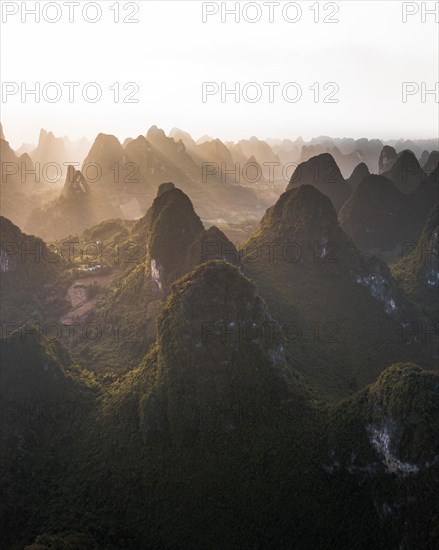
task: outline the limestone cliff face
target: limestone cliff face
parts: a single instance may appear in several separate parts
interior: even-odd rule
[[[437,428],[439,420],[437,404],[439,396],[439,376],[437,372],[424,370],[412,363],[396,363],[384,370],[376,382],[360,392],[338,408],[355,418],[357,437],[350,441],[351,451],[355,452],[357,467],[352,469],[352,473],[357,473],[369,463],[369,474],[392,473],[400,476],[413,475],[429,469],[439,463],[439,432]]]
[[[189,198],[181,190],[173,188],[158,195],[151,208],[148,235],[148,243],[149,261],[152,276],[161,290],[167,290],[171,283],[187,272],[187,254],[192,243],[203,230],[202,222],[195,212]]]

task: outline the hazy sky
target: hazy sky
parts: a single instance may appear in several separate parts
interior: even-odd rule
[[[118,2],[119,18],[139,19],[138,23],[115,23],[116,1],[82,2],[75,8],[74,23],[69,23],[69,8],[65,1],[57,14],[52,2],[26,2],[28,7],[36,6],[41,15],[39,24],[30,14],[23,23],[21,3],[2,0],[1,65],[2,92],[1,117],[7,138],[15,148],[23,142],[36,142],[40,127],[76,139],[84,135],[92,139],[100,132],[116,134],[120,139],[145,133],[154,123],[167,132],[175,126],[190,132],[195,138],[207,134],[227,140],[253,136],[295,138],[300,135],[307,139],[318,135],[395,138],[435,137],[438,133],[438,103],[432,93],[421,101],[422,82],[431,90],[438,81],[438,28],[434,15],[427,15],[422,23],[421,3],[433,9],[435,2],[411,3],[405,10],[420,10],[403,22],[403,1],[369,1],[319,2],[318,12],[316,2],[276,2],[270,7],[259,1],[259,15],[254,2],[241,1],[239,23],[230,14],[223,24],[223,2],[203,2],[196,0]],[[98,83],[103,96],[96,104],[83,100],[83,87],[90,82]],[[231,88],[238,82],[241,88],[240,102],[228,95],[221,101],[221,87]],[[402,82],[414,82],[419,92],[402,101]],[[138,103],[125,103],[121,100],[135,87],[123,90],[124,84],[134,82],[139,89],[134,96]],[[39,103],[30,95],[22,101],[20,93],[35,86],[39,81],[41,90]],[[213,82],[209,89],[220,91],[202,100],[203,82]],[[73,104],[69,102],[69,88],[63,82],[76,82]],[[206,9],[219,12],[202,21],[203,4],[210,4]],[[339,103],[326,103],[321,100],[339,88],[334,97]],[[277,82],[271,103],[266,82]],[[102,11],[101,19],[93,24],[84,19],[96,19],[95,3]],[[120,102],[114,102],[116,87],[109,88],[119,82]],[[53,99],[61,91],[61,100],[50,104],[45,98]],[[260,89],[263,96],[256,102],[245,101],[255,97]],[[42,87],[53,81],[59,86],[46,87],[44,97]],[[15,95],[5,96],[5,83],[13,83],[6,88]],[[92,100],[95,88],[90,87],[86,91]],[[290,103],[301,89],[301,99]],[[60,17],[60,21],[51,23],[45,20]],[[236,2],[227,2],[227,9],[233,8]],[[323,23],[324,17],[339,23]],[[243,88],[249,81],[257,84]],[[283,89],[291,81],[297,84]],[[6,11],[16,13],[6,17]],[[270,22],[271,11],[275,22]]]

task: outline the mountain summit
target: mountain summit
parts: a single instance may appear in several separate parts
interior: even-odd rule
[[[195,212],[189,197],[179,189],[171,188],[163,193],[163,186],[153,203],[149,216],[150,226],[148,233],[148,240],[149,262],[152,276],[160,289],[167,289],[171,283],[185,273],[187,253],[192,243],[203,230],[203,224]]]
[[[270,422],[292,393],[281,341],[270,337],[270,329],[275,324],[258,295],[255,286],[230,264],[216,261],[201,265],[174,285],[158,325],[157,373],[154,386],[142,403],[142,422],[145,432],[168,430],[174,438],[201,432],[205,437],[213,433],[227,434],[264,421],[265,416]]]
[[[308,160],[300,164],[295,170],[287,187],[287,191],[299,186],[306,185],[311,185],[315,187],[330,198],[337,212],[338,212],[343,204],[349,196],[351,192],[350,186],[344,179],[332,155],[328,153],[323,153]]]

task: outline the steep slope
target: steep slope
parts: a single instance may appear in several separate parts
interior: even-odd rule
[[[244,155],[244,160],[252,156],[256,158],[258,162],[262,163],[267,162],[279,162],[279,159],[270,146],[264,141],[253,136],[247,140],[241,140],[235,145],[237,145],[236,149],[232,147],[232,157],[235,150],[238,155]],[[239,161],[241,159],[237,158],[235,159]]]
[[[28,154],[24,154],[18,157],[3,136],[0,140],[0,152],[1,170],[0,191],[1,195],[0,208],[0,214],[12,220],[13,222],[22,226],[31,210],[44,199],[44,194],[47,189],[44,181],[42,178],[42,170],[39,169],[34,172],[35,168]]]
[[[378,165],[378,174],[381,174],[390,170],[394,164],[397,158],[397,153],[393,146],[385,145],[382,149],[380,155]]]
[[[377,139],[360,138],[355,140],[351,138],[333,138],[326,136],[320,136],[316,138],[312,138],[302,151],[302,156],[301,160],[305,161],[311,157],[324,153],[330,153],[340,167],[342,174],[346,177],[351,173],[356,165],[362,161],[366,163],[370,171],[374,173],[377,172],[380,152],[384,146],[381,140]]]
[[[131,159],[124,148],[115,136],[100,133],[96,138],[82,165],[82,169],[87,180],[97,189],[107,193],[114,199],[124,192],[127,187],[136,191],[140,183],[139,167]]]
[[[226,263],[217,261],[204,264],[180,280],[173,286],[158,326],[158,370],[153,388],[142,400],[140,408],[145,432],[167,430],[171,438],[181,439],[187,437],[210,437],[212,432],[225,433],[245,429],[246,424],[265,420],[260,410],[266,408],[266,417],[292,397],[288,371],[283,354],[282,342],[271,340],[268,333],[262,334],[263,328],[274,322],[267,312],[252,283],[241,275],[237,269]],[[202,415],[205,406],[211,407],[211,414]],[[240,411],[245,411],[244,417],[240,417]],[[163,416],[157,413],[161,408]]]
[[[84,176],[82,172],[75,170],[73,166],[68,166],[65,182],[60,195],[43,206],[32,211],[29,216],[24,226],[25,230],[35,234],[48,241],[53,241],[61,239],[70,235],[74,235],[82,232],[86,229],[106,219],[117,217],[118,209],[114,209],[106,195],[96,190],[93,186]]]
[[[176,142],[173,138],[167,137],[164,131],[153,125],[148,131],[146,135],[146,140],[163,155],[183,172],[189,180],[197,182],[201,178],[200,170],[198,166],[188,153],[183,142],[181,141]]]
[[[100,294],[96,306],[87,317],[86,323],[96,323],[107,336],[102,340],[92,343],[85,338],[75,344],[72,352],[76,358],[96,371],[106,372],[126,370],[133,368],[154,342],[156,335],[156,320],[162,308],[171,284],[177,279],[201,263],[216,259],[239,263],[238,253],[233,245],[221,231],[215,227],[205,230],[187,195],[168,181],[159,187],[156,199],[144,217],[137,222],[128,236],[120,244],[120,249],[137,251],[132,264],[126,266],[112,284]]]
[[[211,160],[209,165],[204,164],[210,162],[200,157],[194,160],[187,150],[182,140],[176,141],[171,137],[167,137],[163,130],[153,126],[147,133],[147,140],[170,162],[183,172],[184,179],[180,178],[175,180],[179,187],[189,195],[198,213],[202,219],[214,224],[224,221],[235,222],[243,219],[254,218],[260,215],[276,194],[263,189],[259,192],[256,188],[251,188],[238,184],[242,176],[239,172],[238,166],[233,163],[232,170],[238,170],[237,174],[226,174],[221,165],[221,158],[228,158],[227,152],[221,143],[211,139],[199,145],[208,156],[212,151],[219,157]],[[244,157],[244,164],[248,157]]]
[[[344,205],[339,214],[341,227],[351,236],[358,247],[367,253],[397,249],[397,254],[401,251],[402,243],[410,241],[415,233],[408,217],[407,202],[406,198],[389,179],[383,176],[372,175],[365,178],[355,190]]]
[[[337,212],[338,212],[351,193],[352,190],[348,183],[344,180],[338,167],[333,157],[329,153],[324,153],[308,160],[300,164],[295,170],[286,189],[287,191],[303,185],[311,185],[315,187],[330,198]]]
[[[40,239],[24,233],[10,221],[2,216],[0,220],[1,238],[1,296],[3,329],[7,335],[17,325],[37,322],[46,325],[54,321],[65,308],[66,304],[63,297],[68,284],[65,263],[60,256]]]
[[[234,164],[232,156],[228,148],[224,144],[221,140],[215,138],[215,140],[203,142],[203,143],[198,145],[196,150],[194,152],[205,162],[213,162],[219,164],[223,163],[227,169],[232,169]]]
[[[151,161],[150,170],[153,172],[157,163],[154,153],[151,153],[149,144],[143,139],[144,143],[138,142],[142,140],[131,140],[124,149],[118,139],[114,135],[98,134],[82,166],[83,174],[93,190],[103,204],[110,205],[113,211],[113,216],[99,217],[98,222],[110,217],[122,217],[130,219],[142,217],[155,194],[155,188],[149,180],[145,167],[147,161]],[[128,153],[133,152],[133,157]]]
[[[362,162],[355,167],[351,175],[347,180],[347,182],[354,191],[365,178],[370,175],[369,169],[366,164]]]
[[[254,157],[256,162],[260,164],[264,178],[284,183],[281,162],[279,158],[267,142],[259,139],[254,136],[247,140],[241,140],[235,144],[230,144],[229,149],[232,155],[234,162],[238,164],[241,168],[247,163],[249,158]]]
[[[145,179],[146,186],[138,190],[144,194],[151,193],[155,196],[158,186],[165,181],[181,181],[187,183],[189,182],[183,171],[176,165],[171,162],[143,136],[139,136],[128,144],[125,149],[128,156],[137,166],[139,171]]]
[[[206,140],[198,144],[193,139],[188,133],[174,127],[169,134],[169,137],[174,139],[177,142],[181,140],[189,154],[197,164],[202,165],[203,162],[211,163],[220,165],[223,163],[227,170],[233,170],[234,166],[234,162],[231,153],[225,144],[219,139]]]
[[[256,282],[259,291],[288,336],[287,345],[291,362],[320,390],[329,396],[342,396],[373,380],[386,365],[409,356],[431,365],[433,350],[424,346],[403,342],[401,324],[416,318],[408,302],[385,264],[376,258],[365,260],[338,223],[336,214],[330,199],[311,186],[301,186],[283,194],[275,205],[267,211],[257,231],[240,248],[244,270]]]
[[[376,511],[380,519],[383,532],[392,533],[387,547],[422,548],[435,548],[439,541],[439,534],[437,530],[437,521],[439,510],[436,496],[439,483],[439,410],[437,405],[439,396],[439,375],[437,371],[433,372],[424,371],[415,364],[399,363],[388,367],[374,384],[336,406],[332,416],[329,441],[332,454],[327,470],[332,480],[348,475],[359,484],[369,486]]]
[[[428,174],[429,174],[435,170],[439,162],[439,151],[435,150],[433,150],[429,155],[424,164],[420,163],[424,171]]]
[[[351,152],[344,155],[332,141],[328,141],[323,143],[304,145],[302,148],[299,163],[305,162],[314,157],[324,154],[329,154],[333,157],[342,174],[346,177],[351,174],[355,167],[360,163],[363,158],[360,152],[356,150],[351,151]]]
[[[72,158],[72,157],[67,150],[63,137],[55,137],[52,132],[41,129],[37,146],[34,150],[29,153],[34,163],[38,163],[43,172],[45,167],[52,165],[56,166],[55,174],[59,174],[62,178],[65,174],[68,163],[79,162],[79,158]],[[62,180],[56,182],[56,184],[61,185],[62,184]]]
[[[264,175],[264,171],[262,167],[255,157],[251,156],[241,168],[241,177],[240,182],[242,185],[253,186],[267,186],[268,183],[273,184],[276,174],[274,170],[269,176],[269,179],[267,180]]]
[[[65,351],[45,337],[23,343],[18,332],[2,343],[6,383],[1,396],[10,403],[32,402],[32,413],[24,423],[21,409],[8,406],[2,438],[2,488],[9,498],[2,505],[3,545],[7,547],[50,548],[181,548],[185,549],[258,547],[341,548],[433,548],[437,545],[438,429],[438,373],[427,372],[412,364],[397,364],[384,371],[377,382],[332,407],[318,401],[286,359],[286,338],[252,283],[238,269],[219,260],[203,264],[173,284],[158,324],[157,342],[132,373],[102,389],[71,363]],[[39,403],[49,404],[40,415]],[[331,202],[323,196],[321,209]],[[294,351],[300,356],[300,347],[296,341]]]
[[[395,184],[383,175],[379,176],[373,175],[366,177],[345,203],[339,214],[340,223],[344,230],[350,235],[361,250],[368,254],[375,253],[384,254],[391,260],[398,258],[407,246],[418,241],[426,217],[433,203],[437,200],[438,187],[437,178],[437,170],[428,176],[425,181],[419,183],[413,191],[407,195],[400,191]]]
[[[436,203],[430,213],[425,223],[419,242],[414,250],[407,249],[404,257],[396,264],[392,268],[393,274],[409,297],[430,320],[434,321],[437,314],[439,275],[438,243],[439,227],[438,213],[439,203]]]
[[[395,365],[384,372],[377,383],[332,408],[312,402],[298,375],[288,365],[283,354],[284,342],[278,326],[279,340],[258,328],[277,326],[251,282],[230,265],[212,261],[195,269],[173,285],[158,325],[157,343],[141,364],[120,383],[111,385],[104,395],[83,457],[87,468],[85,483],[73,487],[84,507],[75,526],[83,532],[91,521],[97,527],[92,531],[107,549],[127,544],[132,547],[235,548],[251,543],[268,547],[282,539],[285,546],[359,548],[392,548],[406,540],[421,547],[434,541],[434,496],[437,485],[437,376],[411,364]],[[387,472],[396,466],[396,476]]]
[[[97,390],[90,378],[73,365],[65,351],[54,340],[46,338],[36,326],[29,326],[34,334],[26,334],[19,330],[0,341],[2,361],[1,380],[2,421],[1,440],[1,486],[3,498],[1,507],[2,531],[1,541],[4,548],[24,547],[30,535],[52,529],[58,520],[57,510],[69,510],[74,515],[80,510],[80,503],[76,499],[71,488],[77,483],[75,472],[79,472],[84,433],[91,423]]]
[[[398,154],[392,165],[382,175],[389,179],[402,193],[407,194],[414,191],[421,183],[425,182],[426,176],[420,165],[418,160],[412,151],[408,150],[404,150]]]
[[[230,265],[222,262],[210,262],[199,267],[174,284],[159,322],[157,344],[138,369],[129,374],[123,382],[110,388],[102,404],[101,422],[95,428],[89,464],[94,473],[93,484],[109,488],[104,492],[102,533],[109,524],[124,525],[139,547],[146,547],[153,541],[156,546],[213,547],[236,547],[242,541],[263,541],[267,544],[276,537],[276,530],[285,531],[287,539],[303,541],[306,531],[291,520],[300,508],[308,510],[315,494],[311,483],[302,476],[287,476],[308,459],[314,471],[315,452],[311,448],[317,430],[307,429],[312,416],[306,390],[301,387],[300,377],[285,363],[281,341],[272,341],[268,335],[255,338],[254,327],[261,329],[265,324],[274,324],[253,284]],[[105,481],[106,469],[94,466],[99,453],[108,458],[107,467],[116,485],[109,486]],[[302,494],[311,496],[299,503],[286,496],[295,487]],[[122,482],[130,468],[136,479],[136,487]],[[130,503],[130,513],[121,515],[118,503]],[[201,534],[194,528],[200,521],[207,527]],[[281,526],[273,528],[272,519],[279,514]],[[169,500],[180,510],[176,517],[169,507]],[[253,533],[255,520],[262,528],[261,533]],[[170,521],[174,524],[172,530],[161,528]],[[240,513],[239,529],[236,528],[236,513]],[[113,497],[117,483],[117,503]],[[119,422],[113,422],[116,410]],[[281,498],[273,500],[274,491]]]
[[[211,226],[208,230],[204,229],[201,233],[200,232],[190,246],[186,257],[187,271],[189,271],[199,264],[209,261],[216,260],[222,260],[237,266],[240,264],[240,258],[235,246],[226,236],[222,231],[215,226]]]
[[[202,222],[195,213],[190,199],[180,189],[172,189],[156,197],[151,209],[150,222],[148,234],[148,243],[149,263],[152,275],[160,290],[167,290],[172,282],[185,273],[186,267],[186,257],[190,246],[197,237],[203,230]]]
[[[376,173],[378,171],[379,155],[382,148],[382,142],[378,139],[373,139],[361,138],[354,141],[353,149],[359,154],[361,158],[367,165],[369,169],[372,173]],[[341,144],[338,146],[341,147]]]

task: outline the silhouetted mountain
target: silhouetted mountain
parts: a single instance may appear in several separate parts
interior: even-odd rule
[[[325,143],[305,145],[302,148],[300,157],[298,161],[300,163],[305,162],[314,157],[325,154],[330,154],[337,164],[342,174],[347,177],[363,158],[356,149],[348,154],[342,154],[340,150],[331,142],[323,142]]]
[[[16,154],[20,156],[25,153],[29,154],[29,156],[36,147],[35,143],[22,143],[22,144],[19,148],[15,150]]]
[[[190,155],[196,163],[201,165],[203,162],[217,164],[220,168],[223,163],[226,170],[230,170],[232,172],[234,168],[234,162],[230,151],[222,141],[218,139],[210,140],[206,140],[199,144],[195,142],[189,134],[179,129],[175,128],[169,133],[169,137],[177,141],[181,140]]]
[[[328,196],[331,200],[337,212],[338,212],[351,193],[351,189],[348,183],[344,180],[334,159],[330,154],[325,153],[320,155],[300,164],[295,170],[287,187],[287,191],[302,185],[312,185]]]
[[[422,182],[408,195],[403,193],[384,175],[379,176],[373,175],[366,177],[345,203],[339,214],[340,222],[343,228],[353,239],[359,248],[367,254],[376,253],[384,253],[393,258],[401,253],[404,243],[417,242],[426,216],[437,196],[437,183],[435,183],[435,173],[431,173],[426,181]]]
[[[89,186],[86,181],[83,175],[79,170],[75,170],[74,166],[68,166],[67,174],[66,179],[62,193],[62,196],[67,198],[67,197],[90,193],[89,192]]]
[[[224,144],[221,140],[217,139],[210,141],[206,141],[198,145],[196,151],[193,151],[205,162],[212,162],[220,164],[223,162],[228,170],[232,170],[234,165],[232,156],[228,148]]]
[[[216,223],[220,220],[234,221],[247,213],[249,217],[254,217],[255,212],[261,212],[266,206],[275,193],[264,189],[260,190],[236,184],[242,180],[242,176],[239,172],[238,167],[233,164],[231,168],[233,172],[237,170],[237,174],[226,175],[221,164],[224,159],[227,163],[228,153],[221,141],[210,140],[197,147],[201,147],[201,155],[209,155],[213,153],[214,159],[209,159],[197,157],[199,164],[187,151],[183,141],[176,142],[172,137],[167,137],[163,131],[154,126],[148,131],[147,139],[163,156],[183,173],[184,177],[173,178],[182,190],[190,196],[199,215],[211,223]],[[206,167],[202,162],[210,162],[210,166]]]
[[[408,217],[407,203],[406,198],[395,186],[390,180],[383,176],[371,175],[364,179],[345,203],[339,214],[340,223],[344,230],[349,234],[360,249],[368,253],[381,250],[393,250],[396,246],[400,250],[403,242],[410,240],[414,234],[414,229]]]
[[[237,258],[237,253],[235,247],[220,230],[215,227],[205,230],[201,221],[196,213],[188,196],[170,182],[160,185],[157,196],[144,218],[137,223],[132,232],[136,238],[146,238],[148,252],[146,260],[152,279],[160,290],[166,292],[174,281],[197,265],[209,260],[220,259]]]
[[[51,132],[41,129],[37,146],[35,150],[30,153],[30,155],[34,163],[39,163],[42,168],[48,165],[53,164],[58,165],[60,172],[64,173],[67,167],[67,163],[76,160],[71,158],[70,158],[65,146],[63,138],[58,138]]]
[[[248,186],[264,186],[268,184],[268,183],[273,184],[276,175],[274,171],[269,175],[269,181],[264,176],[264,170],[254,156],[251,156],[241,167],[241,173],[240,184]]]
[[[405,150],[410,150],[419,158],[424,150],[437,150],[439,145],[438,138],[433,138],[429,139],[425,139],[407,140],[402,139],[389,141],[389,145],[393,145],[397,152],[399,153]]]
[[[42,190],[43,186],[41,179],[41,172],[33,173],[34,167],[32,162],[28,155],[24,154],[19,159],[4,137],[4,133],[0,141],[1,176],[0,189],[1,196],[0,207],[0,213],[14,222],[18,224],[23,224],[30,211],[41,201],[41,197],[36,195],[38,191]]]
[[[2,319],[4,323],[10,323],[9,328],[21,323],[40,322],[48,323],[56,319],[66,306],[64,299],[67,284],[64,263],[61,257],[52,249],[48,248],[42,240],[30,235],[22,233],[20,229],[2,215],[0,219],[1,239],[1,289]]]
[[[114,136],[100,133],[96,138],[82,165],[82,170],[87,181],[94,185],[118,186],[120,188],[126,174],[125,165],[127,159],[123,148],[118,139]]]
[[[353,171],[351,175],[347,180],[347,182],[351,188],[355,190],[365,177],[369,176],[370,174],[369,170],[366,164],[364,162],[357,165]]]
[[[211,226],[210,228],[199,233],[189,249],[187,255],[187,259],[188,271],[199,264],[209,261],[216,260],[222,260],[238,266],[240,262],[239,255],[234,245],[225,235],[222,231],[215,226]]]
[[[20,171],[2,183],[2,206],[22,220],[31,211],[26,230],[56,241],[51,247],[0,216],[1,320],[1,492],[1,547],[13,549],[172,550],[301,548],[350,550],[439,548],[437,495],[439,484],[439,380],[438,365],[437,327],[439,170],[435,140],[387,141],[344,138],[320,136],[309,141],[253,138],[233,143],[207,137],[197,141],[177,128],[168,135],[154,125],[146,135],[120,142],[115,136],[98,134],[81,168],[66,165],[64,185],[23,186]],[[269,182],[264,162],[293,162],[304,155],[282,195],[279,173]],[[24,150],[20,157],[1,139],[2,157],[31,171],[36,166]],[[41,132],[38,155],[56,152],[61,138]],[[67,154],[83,154],[88,141],[61,139]],[[223,173],[239,161],[239,181]],[[378,255],[394,260],[402,252],[402,259],[389,267]],[[213,168],[206,178],[205,162]]]
[[[18,157],[18,163],[24,165],[24,169],[28,172],[30,173],[34,172],[35,168],[34,164],[28,153],[24,153]],[[34,178],[35,183],[36,182],[36,178]],[[26,180],[26,178],[23,179]]]
[[[189,179],[181,169],[158,150],[143,136],[139,136],[127,145],[125,151],[130,160],[135,163],[138,173],[137,178],[143,183],[135,185],[131,183],[129,188],[125,186],[126,190],[131,192],[140,199],[144,197],[152,201],[157,191],[158,186],[165,181],[180,181],[188,185],[190,184]]]
[[[175,141],[179,141],[180,140],[184,143],[185,147],[189,150],[193,148],[196,148],[197,144],[196,142],[189,133],[175,127],[169,132],[169,137],[172,137]]]
[[[355,150],[357,153],[366,164],[371,172],[378,172],[379,155],[382,148],[382,141],[378,139],[373,139],[361,138],[356,140],[355,139],[353,150]],[[343,139],[339,145],[339,148],[343,147]]]
[[[421,183],[425,181],[425,173],[422,169],[415,155],[410,150],[405,150],[398,154],[391,167],[381,174],[394,183],[397,188],[403,193],[408,194],[416,189]]]
[[[382,149],[380,154],[378,166],[378,174],[381,174],[391,169],[396,160],[397,156],[396,150],[392,147],[386,144]]]
[[[358,163],[362,161],[366,163],[371,172],[376,172],[378,169],[379,156],[383,146],[382,140],[376,139],[372,139],[362,138],[355,140],[351,138],[333,138],[326,136],[320,136],[310,140],[309,145],[313,146],[313,149],[304,149],[310,157],[326,152],[331,154],[339,166],[344,176],[347,177]],[[304,157],[303,160],[308,160]]]
[[[156,126],[152,126],[147,132],[146,137],[147,141],[160,152],[170,161],[175,165],[189,178],[194,181],[198,181],[201,177],[201,173],[200,169],[188,153],[182,141],[176,142],[172,137],[167,137],[164,131]]]
[[[118,278],[100,295],[95,309],[91,311],[88,321],[107,327],[110,333],[120,329],[120,337],[107,343],[104,352],[99,341],[95,346],[87,341],[77,343],[72,351],[79,359],[85,346],[92,357],[95,369],[108,371],[110,365],[117,370],[134,366],[154,342],[156,335],[156,319],[163,306],[171,284],[196,266],[204,262],[217,259],[239,264],[239,257],[235,247],[216,226],[205,230],[188,196],[170,182],[160,185],[157,196],[145,216],[138,221],[124,241],[118,244],[121,251],[133,251],[127,258],[133,258],[133,264],[122,266],[123,270]],[[127,339],[131,343],[127,347]]]
[[[392,270],[396,279],[398,280],[408,296],[417,306],[422,312],[435,322],[437,322],[437,306],[439,283],[439,263],[438,248],[439,222],[438,217],[439,203],[436,203],[430,213],[426,221],[419,241],[414,249],[407,243],[403,258],[394,266]]]
[[[303,243],[304,247],[312,246],[317,242],[337,242],[342,239],[346,245],[350,239],[345,238],[337,220],[337,216],[329,197],[323,194],[311,185],[301,185],[300,187],[292,189],[283,193],[275,205],[268,209],[261,221],[259,230],[254,234],[253,238],[267,243],[280,241]]]
[[[397,363],[384,370],[377,382],[335,407],[329,443],[332,450],[331,464],[326,468],[332,481],[346,473],[360,485],[369,484],[374,505],[381,522],[385,522],[387,533],[392,533],[396,545],[412,548],[435,546],[438,541],[435,514],[431,514],[431,504],[435,499],[439,475],[439,465],[436,452],[439,447],[439,436],[436,427],[439,421],[437,403],[439,395],[439,377],[437,372],[428,372],[411,363]]]
[[[278,142],[280,143],[269,142],[269,145],[271,145],[273,152],[278,156],[281,163],[284,164],[295,162],[300,158],[302,148],[304,143],[303,138],[299,137],[294,141],[286,139]]]
[[[266,142],[259,139],[254,136],[248,140],[240,140],[238,143],[239,146],[246,158],[253,156],[261,163],[266,162],[279,162],[279,158],[275,155],[271,148]]]
[[[174,285],[158,326],[158,367],[154,385],[148,392],[151,397],[142,402],[141,423],[148,438],[154,435],[167,436],[179,441],[185,438],[199,438],[247,429],[263,417],[259,410],[267,408],[268,417],[277,415],[275,411],[293,394],[288,383],[288,372],[281,343],[270,342],[270,338],[247,338],[238,332],[247,327],[260,327],[273,322],[257,292],[254,284],[242,276],[237,269],[224,262],[210,262],[197,268]],[[207,415],[203,414],[207,407],[211,410]],[[245,411],[244,418],[239,412]]]
[[[152,276],[161,290],[167,290],[170,284],[186,272],[186,259],[189,248],[196,238],[203,230],[202,222],[195,212],[189,198],[180,189],[172,189],[159,195],[155,200],[151,208],[150,221],[150,227],[148,233],[148,250],[150,267]]]
[[[70,162],[72,160],[81,164],[82,164],[88,153],[92,145],[87,138],[84,137],[75,141],[71,141],[66,135],[63,139],[65,144],[66,149],[70,158]]]
[[[420,163],[424,171],[428,174],[429,174],[435,170],[438,165],[439,161],[439,151],[435,150],[433,150],[428,156],[424,163],[420,161]]]
[[[425,167],[424,166],[428,159],[430,154],[427,150],[424,150],[419,158],[419,160],[421,167]]]
[[[336,213],[330,199],[312,186],[300,186],[283,194],[275,205],[267,211],[257,231],[240,247],[244,269],[255,282],[261,295],[267,302],[274,316],[291,336],[287,344],[292,363],[322,391],[335,395],[349,387],[356,388],[373,380],[381,369],[398,357],[415,357],[419,353],[402,342],[400,323],[415,317],[411,307],[385,264],[377,259],[366,260],[338,224]],[[324,366],[326,360],[332,365],[330,376]],[[371,340],[379,351],[371,352]],[[428,365],[430,351],[425,350]],[[369,335],[365,340],[363,330]]]
[[[229,144],[229,149],[234,161],[242,167],[247,163],[249,158],[254,157],[261,167],[264,178],[268,180],[282,181],[282,166],[279,158],[265,141],[260,140],[255,137],[253,137],[248,140],[241,140],[235,144]]]
[[[116,217],[118,210],[114,209],[105,195],[93,189],[93,184],[89,183],[82,173],[72,166],[68,166],[65,183],[59,196],[43,206],[32,211],[26,221],[24,227],[26,231],[35,234],[48,241],[59,240],[69,235],[75,235],[96,224],[103,220]]]
[[[197,144],[201,144],[206,141],[212,141],[214,138],[206,134],[202,136],[196,141]]]
[[[2,524],[9,526],[2,534],[2,545],[10,547],[20,541],[23,548],[29,541],[22,526],[10,519],[19,516],[26,526],[26,531],[33,536],[44,529],[42,517],[47,509],[47,495],[51,494],[50,501],[54,508],[65,509],[72,505],[72,491],[63,484],[70,477],[72,482],[80,468],[84,429],[90,427],[96,391],[88,377],[72,364],[66,353],[53,338],[47,338],[37,326],[29,324],[26,328],[19,329],[7,337],[0,340],[2,366],[1,403],[8,403],[7,414],[2,409],[1,452],[1,487],[3,495],[9,496],[1,512]],[[55,545],[61,543],[59,539],[54,541]],[[39,548],[48,548],[44,544]]]
[[[2,172],[2,176],[7,174],[8,172],[4,166],[4,163],[10,163],[17,162],[17,157],[15,153],[7,141],[3,137],[0,142],[1,146],[1,150]],[[2,182],[6,178],[2,177]]]
[[[14,195],[17,194],[22,197],[22,179],[18,159],[15,153],[7,141],[3,137],[0,141],[1,176],[1,187],[2,195],[1,208],[2,214],[8,215],[12,214],[13,215],[18,208],[14,206],[16,202]],[[6,200],[6,204],[2,203]]]

